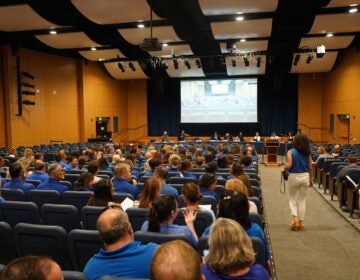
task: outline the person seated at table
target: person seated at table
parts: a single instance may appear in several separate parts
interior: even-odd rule
[[[294,137],[290,131],[288,134],[288,137],[287,142],[292,142],[294,139]]]
[[[271,132],[273,133],[271,134],[270,139],[274,139],[272,140],[276,139],[279,139],[279,135],[278,137],[275,132]]]
[[[178,141],[186,141],[189,136],[190,138],[190,135],[186,133],[185,134],[185,130],[181,130],[181,132],[179,136],[178,137]]]
[[[216,131],[215,131],[211,137],[210,136],[210,140],[216,141],[221,140],[220,136],[218,135]]]
[[[262,141],[261,140],[261,137],[259,133],[260,132],[256,132],[255,136],[253,137],[253,141],[258,142]]]
[[[225,141],[233,141],[233,138],[230,133],[226,132],[226,133],[223,139]]]
[[[240,131],[238,135],[238,140],[243,142],[244,140],[245,142],[245,138],[243,137],[245,137],[243,133],[243,132]]]
[[[168,134],[167,131],[164,131],[162,136],[161,137],[161,141],[164,142],[169,142],[170,139]]]

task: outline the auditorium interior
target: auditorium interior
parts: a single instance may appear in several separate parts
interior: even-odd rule
[[[140,147],[144,156],[148,148],[160,150],[167,144],[171,150],[202,148],[204,152],[210,145],[217,150],[223,145],[229,153],[234,146],[251,147],[256,150],[259,178],[256,188],[259,192],[262,224],[271,255],[268,269],[271,279],[360,279],[358,265],[360,258],[359,173],[354,174],[354,186],[336,181],[336,175],[347,162],[347,156],[353,154],[360,161],[360,3],[355,0],[182,0],[134,0],[130,1],[104,0],[7,0],[0,2],[0,153],[8,167],[13,161],[7,157],[13,147],[21,157],[26,146],[43,153],[46,164],[55,160],[55,154],[62,149],[70,153],[119,145],[129,152],[132,147]],[[306,231],[293,232],[289,230],[290,216],[287,195],[282,193],[281,171],[286,163],[286,154],[292,147],[289,134],[305,133],[311,142],[312,158],[315,162],[319,145],[333,149],[336,143],[342,147],[342,157],[314,163],[314,187],[308,190]],[[62,270],[82,271],[83,266],[72,252],[65,252],[69,259],[63,263]],[[187,96],[195,105],[184,110],[183,106],[189,102],[183,96]],[[68,176],[70,188],[79,176]],[[240,91],[253,88],[257,91],[252,95]],[[230,171],[219,172],[224,178],[223,187]],[[209,108],[202,98],[214,99]],[[0,166],[0,180],[8,175]],[[230,100],[226,106],[220,107],[222,98]],[[161,141],[165,130],[169,136],[169,141]],[[185,131],[187,137],[179,141],[180,131]],[[235,104],[231,101],[238,96],[245,97]],[[232,135],[232,141],[225,141],[225,133]],[[4,229],[0,226],[0,239],[5,238]],[[221,139],[210,140],[215,131]],[[348,199],[346,210],[341,203],[342,199]],[[4,218],[0,201],[0,224]],[[253,141],[257,132],[261,137],[261,141]],[[140,175],[138,179],[140,189],[144,182]],[[103,177],[109,179],[114,175],[105,173]],[[245,139],[237,138],[241,131]],[[196,177],[204,173],[194,171]],[[245,87],[242,80],[250,81]],[[273,142],[272,133],[278,136]],[[221,121],[222,116],[230,121]],[[182,185],[176,187],[181,192]]]

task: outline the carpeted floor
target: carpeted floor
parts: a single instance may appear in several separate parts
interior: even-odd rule
[[[288,194],[280,194],[280,168],[266,167],[261,164],[260,168],[260,172],[262,179],[262,191],[265,210],[266,220],[270,237],[273,257],[276,273],[273,279],[286,280],[292,279],[301,280],[317,279],[338,280],[343,279],[350,280],[360,280],[360,232],[345,219],[326,201],[321,193],[317,189],[311,188],[307,194],[307,211],[305,221],[305,231],[298,232],[290,231],[289,226],[291,219],[288,203]],[[354,220],[355,223],[359,221]]]

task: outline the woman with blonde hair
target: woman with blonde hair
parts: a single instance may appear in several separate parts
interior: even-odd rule
[[[245,194],[247,198],[249,196],[248,189],[244,183],[239,179],[237,178],[226,180],[225,189],[243,193],[244,194]],[[249,200],[249,212],[258,213],[258,210],[256,205],[254,202]]]
[[[203,274],[207,280],[234,279],[234,280],[249,279],[266,280],[270,279],[269,276],[264,267],[258,264],[254,264],[255,260],[255,253],[253,249],[251,240],[240,225],[240,224],[233,220],[225,218],[218,218],[216,222],[211,227],[211,233],[209,237],[209,252],[205,259],[206,264],[201,264],[201,269]]]
[[[140,194],[139,204],[139,208],[149,208],[152,202],[158,198],[160,197],[161,189],[161,185],[159,181],[154,177],[151,178],[145,181],[144,186]]]

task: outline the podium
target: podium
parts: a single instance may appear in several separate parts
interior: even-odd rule
[[[278,147],[279,149],[280,143],[278,139],[269,139],[265,141],[265,144],[267,156],[267,161],[265,162],[265,166],[279,166],[279,164],[277,161]]]

